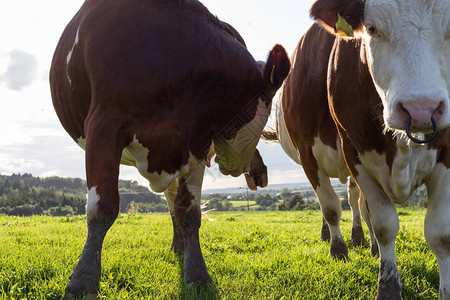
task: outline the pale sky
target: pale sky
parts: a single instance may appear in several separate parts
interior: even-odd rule
[[[64,28],[77,11],[84,1],[80,0],[15,0],[3,2],[0,7],[0,129],[0,174],[29,173],[38,176],[61,176],[85,178],[84,161],[84,151],[75,144],[59,123],[53,108],[49,89],[48,76],[51,61],[55,47]],[[313,0],[256,0],[203,0],[203,4],[215,15],[234,26],[243,37],[250,52],[256,60],[265,60],[268,52],[275,43],[283,44],[290,56],[295,48],[299,39],[312,23],[308,13]],[[307,182],[302,169],[288,158],[279,145],[260,145],[259,148],[269,170],[269,184]],[[203,188],[246,187],[244,176],[237,178],[221,175],[215,163],[211,168],[206,171]],[[147,182],[132,167],[122,167],[120,179],[135,180],[148,187]]]

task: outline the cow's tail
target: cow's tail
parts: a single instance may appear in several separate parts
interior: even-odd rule
[[[268,126],[266,126],[263,131],[261,135],[261,138],[265,141],[277,143],[279,143],[279,139],[276,130]]]

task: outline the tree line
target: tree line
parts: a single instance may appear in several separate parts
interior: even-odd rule
[[[299,192],[290,190],[286,188],[277,194],[265,193],[254,193],[246,195],[232,195],[210,194],[203,197],[203,201],[206,205],[208,209],[213,209],[219,211],[225,211],[240,210],[244,211],[251,210],[278,210],[282,211],[295,210],[319,210],[320,206],[314,193],[312,190]],[[428,203],[426,188],[422,185],[412,194],[409,200],[398,206],[403,207],[415,207],[426,208]],[[343,210],[350,210],[350,206],[348,202],[348,198],[347,191],[343,190],[336,193],[340,199]]]
[[[24,174],[0,175],[0,214],[23,216],[47,214],[53,216],[61,216],[85,214],[87,186],[85,180],[78,178],[49,177],[42,178],[26,173]],[[225,195],[219,194],[202,195],[202,202],[207,208],[219,211],[242,210],[315,210],[320,208],[313,191],[296,192],[285,188],[279,193],[257,193]],[[168,212],[167,204],[164,198],[157,194],[153,193],[146,187],[140,185],[135,181],[119,180],[120,206],[120,213],[137,213]],[[414,192],[410,200],[400,206],[427,207],[427,195],[426,190],[423,186]],[[350,209],[348,204],[346,191],[342,191],[337,194],[341,198],[343,209]]]
[[[24,216],[46,214],[54,216],[63,216],[70,215],[85,214],[87,186],[85,180],[77,178],[48,177],[44,178],[36,177],[30,174],[26,174],[0,175],[0,214]],[[130,210],[142,213],[168,211],[166,202],[162,197],[149,191],[146,187],[141,186],[135,181],[131,181],[119,180],[120,206],[120,212],[126,212]]]

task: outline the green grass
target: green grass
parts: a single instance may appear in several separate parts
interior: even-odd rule
[[[168,214],[134,215],[121,215],[106,236],[103,251],[103,270],[101,282],[101,296],[105,299],[373,299],[376,293],[379,259],[370,257],[369,248],[349,247],[350,262],[334,262],[329,255],[329,243],[319,242],[321,216],[319,211],[303,211],[299,212],[216,212],[207,214],[213,221],[203,220],[200,236],[203,254],[214,282],[212,285],[186,286],[183,281],[182,258],[169,251],[172,237],[172,225]],[[62,299],[65,286],[82,250],[86,234],[85,217],[30,217],[24,218],[0,216],[0,299]],[[426,244],[423,234],[423,221],[425,210],[402,210],[400,231],[396,246],[398,264],[403,283],[404,299],[437,299],[439,280],[436,259]],[[345,240],[350,246],[351,216],[349,212],[344,212],[342,226]]]
[[[248,203],[245,199],[244,201],[230,201],[232,204],[234,208],[239,207],[247,207],[245,206],[250,205],[253,209],[256,205],[258,207],[260,206],[255,204],[257,203],[254,201],[248,201]]]

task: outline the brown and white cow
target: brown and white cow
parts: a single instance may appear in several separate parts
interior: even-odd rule
[[[348,259],[348,250],[340,231],[340,222],[342,210],[341,203],[330,182],[330,178],[337,178],[343,183],[347,183],[348,200],[353,214],[352,231],[352,245],[365,245],[359,205],[360,192],[353,179],[348,180],[350,173],[346,165],[340,145],[340,139],[335,125],[328,108],[327,91],[326,81],[329,57],[335,38],[332,34],[323,29],[321,25],[315,23],[300,40],[292,58],[293,63],[292,70],[284,82],[280,98],[276,105],[276,132],[275,139],[279,140],[283,149],[294,162],[301,165],[317,196],[324,216],[321,239],[330,241],[330,253],[334,258],[343,259]],[[369,225],[373,256],[378,252],[376,241]],[[269,131],[264,131],[263,138],[274,139]],[[361,211],[367,217],[366,207],[362,202]]]
[[[450,299],[450,134],[447,128],[450,124],[450,0],[316,0],[311,9],[311,15],[331,33],[345,30],[348,34],[355,33],[355,37],[344,38],[320,32],[316,25],[303,37],[298,51],[311,53],[297,58],[306,60],[294,62],[294,73],[297,64],[304,64],[302,77],[305,82],[297,84],[316,86],[327,91],[320,97],[312,93],[307,107],[317,112],[308,111],[297,115],[307,118],[303,122],[315,131],[307,142],[313,150],[315,145],[324,145],[319,154],[336,148],[335,134],[326,135],[320,129],[334,124],[320,113],[331,114],[339,134],[343,158],[366,199],[374,232],[379,246],[380,264],[377,299],[401,299],[402,287],[395,255],[395,241],[399,228],[399,221],[395,205],[406,201],[417,187],[425,183],[428,193],[428,210],[425,219],[425,236],[428,244],[437,257],[440,276],[440,299]],[[295,141],[300,129],[286,122],[287,133]],[[339,211],[335,204],[336,210],[323,213],[329,223],[335,221]],[[283,114],[292,109],[300,111],[306,107],[283,107]],[[427,144],[420,142],[428,140],[436,130],[438,135]],[[406,137],[406,128],[416,141]],[[320,203],[332,209],[334,203]],[[320,184],[320,171],[314,179]],[[306,155],[315,155],[311,149]]]
[[[50,83],[54,107],[63,126],[70,135],[86,152],[86,169],[88,189],[87,216],[88,235],[84,249],[67,286],[66,295],[75,297],[96,293],[99,288],[102,243],[106,234],[119,213],[118,176],[120,163],[135,166],[149,182],[152,189],[157,192],[165,191],[174,225],[173,250],[184,253],[185,282],[211,281],[202,255],[199,242],[199,229],[201,221],[200,198],[204,169],[213,140],[217,162],[223,170],[236,176],[247,171],[260,135],[269,115],[271,100],[290,70],[289,60],[284,49],[277,44],[270,53],[263,71],[236,36],[235,30],[215,17],[197,0],[135,0],[131,2],[122,0],[111,1],[91,0],[85,2],[63,33],[55,52],[50,73]]]

